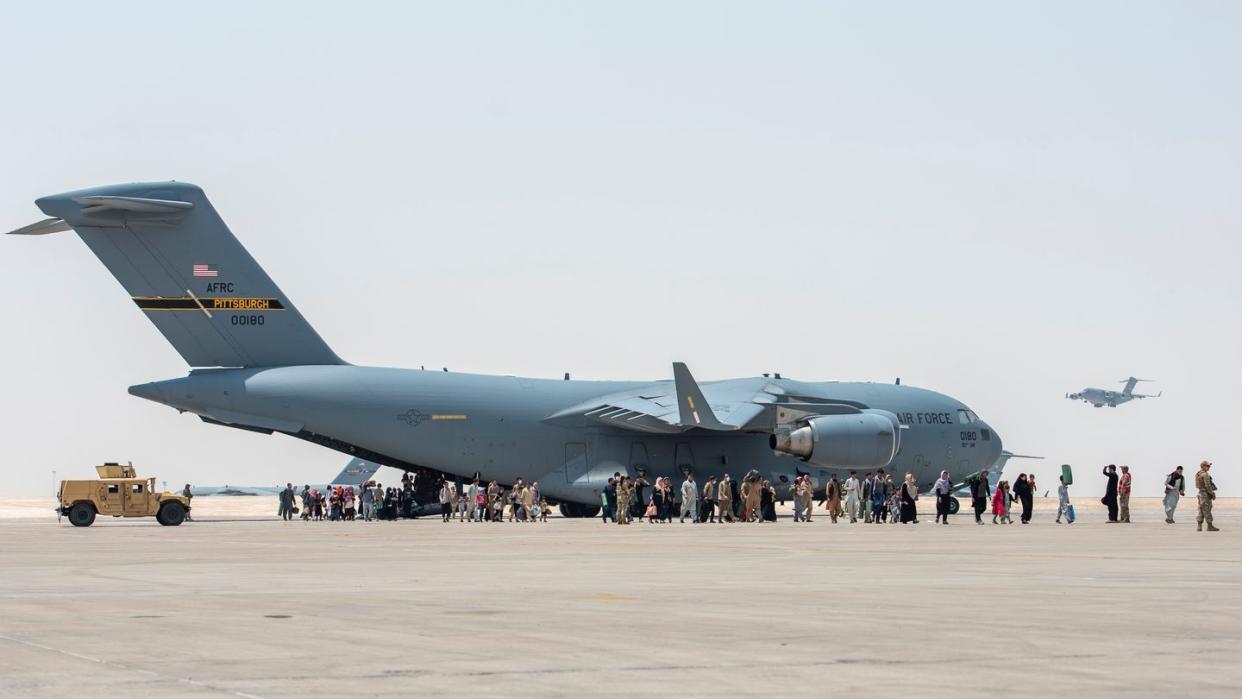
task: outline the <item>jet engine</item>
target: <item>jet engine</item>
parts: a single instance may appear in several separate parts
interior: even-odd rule
[[[839,415],[824,415],[805,419],[797,429],[774,433],[769,440],[771,448],[776,451],[797,456],[806,462],[825,467],[879,468],[891,463],[900,447],[900,423],[893,413],[882,410],[868,409],[860,413]]]

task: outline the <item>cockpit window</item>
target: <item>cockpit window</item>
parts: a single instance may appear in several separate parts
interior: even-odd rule
[[[958,409],[957,412],[959,424],[968,424],[971,422],[968,411],[962,409]]]
[[[971,422],[978,422],[979,420],[978,416],[967,408],[966,412]]]

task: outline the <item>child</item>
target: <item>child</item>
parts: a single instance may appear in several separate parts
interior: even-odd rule
[[[1008,482],[1001,480],[998,484],[994,492],[992,506],[993,524],[998,524],[998,516],[1002,522],[1007,518],[1007,508],[1006,491],[1008,487]]]
[[[1060,484],[1058,488],[1058,496],[1059,504],[1056,522],[1060,524],[1062,515],[1066,515],[1068,523],[1074,522],[1069,517],[1068,513],[1070,506],[1068,495],[1068,488],[1064,481],[1063,474],[1060,478]]]
[[[540,513],[540,522],[546,522],[547,518],[550,513],[550,507],[546,499],[547,498],[541,498],[539,503]]]
[[[1010,524],[1013,524],[1013,503],[1017,503],[1017,498],[1013,497],[1013,485],[1010,484],[1009,480],[1006,480],[1005,485],[1005,521]]]

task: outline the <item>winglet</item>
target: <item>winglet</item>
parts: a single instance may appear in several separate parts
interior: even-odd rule
[[[673,362],[674,378],[681,424],[688,427],[698,427],[711,430],[732,430],[737,428],[722,423],[718,420],[685,363]]]
[[[9,235],[43,235],[72,230],[70,226],[62,219],[58,218],[48,218],[6,233]]]

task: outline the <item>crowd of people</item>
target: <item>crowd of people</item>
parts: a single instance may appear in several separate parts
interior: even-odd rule
[[[671,522],[674,510],[679,509],[681,522],[711,523],[776,521],[775,503],[785,503],[770,480],[763,479],[757,471],[752,471],[738,481],[725,472],[719,478],[711,475],[701,487],[689,473],[679,489],[681,500],[678,508],[670,478],[662,477],[650,483],[644,478],[615,473],[601,492],[601,520],[622,525],[646,518],[649,523]],[[860,478],[857,471],[851,471],[843,482],[834,473],[826,484],[819,505],[833,523],[848,517],[850,522],[907,524],[919,522],[917,506],[920,489],[912,473],[907,473],[899,483],[882,468],[873,473],[867,472]],[[976,496],[976,521],[982,524],[980,502],[993,501],[994,521],[1010,521],[1007,514],[1016,500],[1023,505],[1023,522],[1029,522],[1033,507],[1034,477],[1021,474],[1012,492],[1007,481],[1002,481],[993,499],[985,470],[967,483]],[[793,506],[793,522],[811,522],[814,514],[814,485],[809,475],[795,477],[786,490]],[[947,470],[942,472],[930,491],[936,500],[936,523],[948,524],[954,487]],[[650,499],[645,498],[644,491],[652,487]]]
[[[503,522],[507,513],[509,522],[527,522],[546,521],[551,507],[542,495],[537,481],[527,484],[519,477],[513,487],[507,491],[495,480],[483,486],[480,479],[476,478],[463,489],[459,489],[456,483],[447,479],[442,482],[438,490],[442,521],[449,522],[456,516],[459,521],[482,522]]]
[[[278,495],[278,516],[287,521],[297,517],[305,521],[316,521],[391,520],[414,517],[419,504],[413,490],[413,478],[408,473],[403,476],[401,487],[384,487],[381,483],[370,481],[359,486],[329,486],[322,490],[305,484],[300,491],[290,482]]]
[[[809,475],[798,475],[779,496],[777,487],[754,469],[736,481],[727,472],[699,484],[691,472],[677,489],[669,477],[633,477],[617,472],[599,492],[601,520],[623,526],[646,520],[649,524],[671,523],[674,517],[695,523],[776,522],[776,503],[792,499],[794,522],[812,522],[815,486]],[[400,486],[386,488],[372,481],[359,487],[337,486],[321,490],[305,485],[300,492],[290,483],[279,494],[279,517],[318,521],[387,520],[420,516],[425,506],[415,494],[413,477],[406,473]],[[861,477],[853,470],[843,482],[834,473],[825,485],[819,504],[833,524],[848,517],[850,522],[917,524],[920,487],[910,472],[899,481],[882,468]],[[436,488],[442,522],[545,522],[551,509],[537,482],[526,483],[519,477],[512,488],[475,478],[465,485],[443,478]],[[1014,524],[1015,510],[1021,509],[1017,521],[1029,525],[1034,512],[1035,474],[1020,473],[1014,481],[1000,480],[993,489],[986,469],[964,483],[970,494],[975,523],[982,525],[989,510],[994,524]],[[1129,523],[1133,478],[1128,465],[1109,465],[1102,470],[1107,482],[1102,500],[1110,523]],[[1211,462],[1203,461],[1193,480],[1198,493],[1198,528],[1217,531],[1211,514],[1216,488],[1210,474]],[[949,524],[955,487],[948,471],[942,471],[929,492],[935,499],[935,523]],[[1163,504],[1166,522],[1171,524],[1187,483],[1180,465],[1165,478]],[[1058,486],[1057,523],[1077,521],[1064,475]]]

